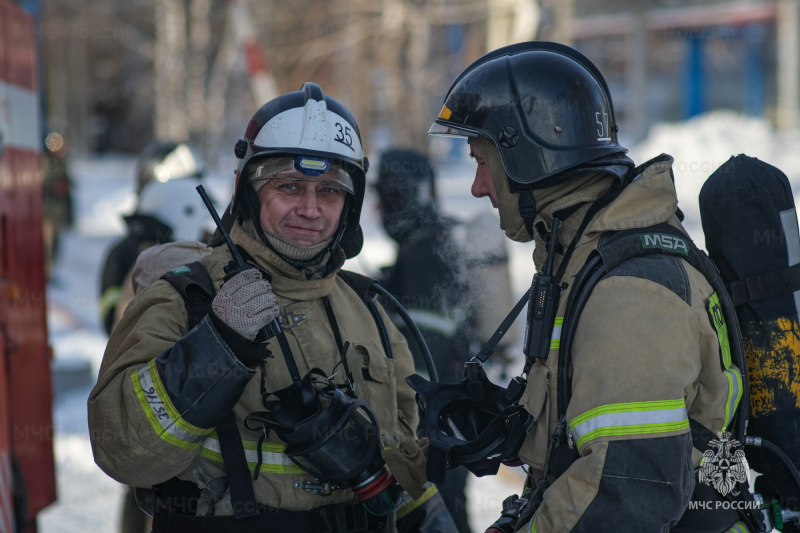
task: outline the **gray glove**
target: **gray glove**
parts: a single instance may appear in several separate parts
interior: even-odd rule
[[[261,329],[268,324],[280,314],[280,309],[275,295],[272,291],[270,283],[264,279],[258,270],[251,268],[241,272],[225,282],[212,302],[212,310],[217,317],[237,333],[248,340],[253,341]]]

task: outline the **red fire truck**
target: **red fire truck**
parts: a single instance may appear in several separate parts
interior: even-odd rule
[[[51,355],[46,324],[45,263],[42,230],[42,201],[41,144],[35,27],[32,18],[9,0],[0,0],[0,533],[36,533],[36,514],[55,500],[55,473],[53,448],[52,395],[50,365]]]

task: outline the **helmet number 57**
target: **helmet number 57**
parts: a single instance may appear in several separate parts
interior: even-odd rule
[[[610,141],[612,140],[609,133],[608,122],[608,112],[595,112],[595,121],[598,126],[597,129],[597,141]]]

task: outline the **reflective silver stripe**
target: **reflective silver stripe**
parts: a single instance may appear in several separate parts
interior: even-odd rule
[[[161,430],[160,437],[177,446],[194,448],[200,445],[213,430],[197,428],[182,419],[163,389],[159,379],[151,374],[151,370],[155,371],[154,363],[152,362],[137,372],[139,385],[142,389],[136,391],[143,409],[150,408],[145,413],[157,432],[159,425]]]
[[[779,213],[782,227],[784,233],[788,258],[788,266],[793,266],[800,263],[800,232],[798,229],[798,221],[795,207]],[[793,293],[796,310],[800,315],[800,290]]]
[[[286,449],[284,445],[267,443],[262,443],[262,461],[259,468],[259,472],[266,472],[278,474],[304,474],[304,470],[290,459],[288,455],[281,452]],[[200,452],[201,456],[220,463],[224,462],[219,442],[215,433],[205,441]],[[254,471],[258,463],[257,442],[249,441],[243,441],[246,461],[250,469]]]
[[[743,390],[742,388],[741,373],[734,367],[730,367],[725,373],[729,383],[729,392],[728,401],[726,408],[725,426],[723,427],[723,431],[728,427],[734,416],[739,403],[742,397]]]
[[[270,447],[284,447],[279,445],[262,444],[262,463],[278,466],[295,466],[295,463],[284,453],[272,451],[265,451]],[[208,437],[203,443],[203,448],[213,452],[221,454],[221,450],[219,441],[212,437]],[[245,456],[248,463],[256,463],[258,460],[257,450],[245,446]]]
[[[570,427],[579,449],[588,441],[596,438],[606,436],[638,435],[664,433],[688,429],[688,418],[684,400],[675,400],[644,402],[635,402],[605,405],[591,410],[577,417],[570,422]]]
[[[449,337],[454,335],[458,327],[458,323],[453,319],[432,311],[423,309],[409,309],[408,312],[409,315],[419,328],[442,334],[443,335]]]
[[[562,329],[563,321],[563,317],[556,317],[554,322],[554,326],[552,331],[550,343],[550,349],[558,349],[560,346],[560,338]]]

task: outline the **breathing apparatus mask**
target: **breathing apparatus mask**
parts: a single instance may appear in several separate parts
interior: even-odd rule
[[[349,488],[354,492],[357,498],[371,514],[381,516],[389,514],[399,505],[403,491],[386,467],[381,455],[382,444],[376,416],[365,401],[357,398],[350,387],[343,389],[330,381],[320,369],[314,368],[300,380],[271,395],[278,399],[263,401],[268,411],[253,413],[244,422],[249,429],[265,428],[274,431],[286,445],[285,454],[306,472],[316,478],[314,483],[295,482],[295,488],[309,490],[321,495],[330,494],[331,490]]]

